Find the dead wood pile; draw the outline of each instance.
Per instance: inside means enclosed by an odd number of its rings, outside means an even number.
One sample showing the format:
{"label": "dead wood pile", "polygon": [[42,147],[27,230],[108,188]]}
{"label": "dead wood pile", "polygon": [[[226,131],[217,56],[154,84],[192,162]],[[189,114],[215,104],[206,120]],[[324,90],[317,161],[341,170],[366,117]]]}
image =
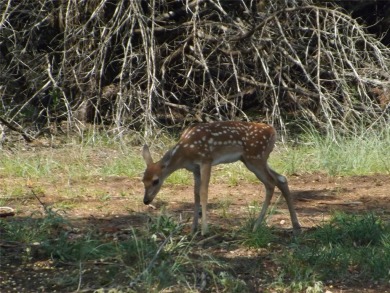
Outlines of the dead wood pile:
{"label": "dead wood pile", "polygon": [[230,119],[265,120],[281,128],[302,123],[308,123],[329,132],[339,128],[345,129],[363,122],[367,125],[388,120],[390,95],[390,51],[347,14],[333,6],[316,6],[309,0],[294,1],[238,0],[225,1],[213,0],[65,1],[30,0],[26,1],[3,1],[0,22],[0,93],[1,103],[0,116],[9,123],[35,122],[37,129],[55,122],[66,121],[69,128],[87,123],[109,125],[119,132],[129,127],[148,130],[164,125],[186,124],[195,121]]}

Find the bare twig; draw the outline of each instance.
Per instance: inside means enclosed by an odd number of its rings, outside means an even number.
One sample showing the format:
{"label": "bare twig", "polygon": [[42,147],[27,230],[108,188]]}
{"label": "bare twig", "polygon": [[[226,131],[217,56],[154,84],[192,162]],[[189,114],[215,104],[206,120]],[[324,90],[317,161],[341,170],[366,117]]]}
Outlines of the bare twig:
{"label": "bare twig", "polygon": [[25,140],[30,143],[34,140],[34,138],[27,134],[21,126],[14,124],[11,123],[4,119],[5,118],[0,117],[0,122],[2,123],[9,128],[14,131],[20,133]]}

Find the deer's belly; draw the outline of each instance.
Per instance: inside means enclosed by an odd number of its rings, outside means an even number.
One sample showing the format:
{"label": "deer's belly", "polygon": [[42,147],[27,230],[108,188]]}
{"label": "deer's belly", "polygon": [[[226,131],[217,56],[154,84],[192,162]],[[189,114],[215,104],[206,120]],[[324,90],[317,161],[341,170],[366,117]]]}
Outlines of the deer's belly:
{"label": "deer's belly", "polygon": [[242,155],[242,151],[236,150],[238,151],[235,151],[227,153],[223,153],[222,151],[216,154],[213,158],[212,165],[216,165],[226,163],[230,163],[238,161],[241,157]]}

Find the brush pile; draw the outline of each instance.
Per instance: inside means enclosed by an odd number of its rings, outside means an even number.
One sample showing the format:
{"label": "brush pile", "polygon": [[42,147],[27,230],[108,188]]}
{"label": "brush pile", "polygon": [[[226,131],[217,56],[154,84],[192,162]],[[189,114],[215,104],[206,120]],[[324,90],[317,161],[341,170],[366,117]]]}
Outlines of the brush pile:
{"label": "brush pile", "polygon": [[199,121],[234,119],[265,120],[283,129],[296,125],[309,124],[326,132],[350,128],[358,124],[371,125],[389,120],[390,84],[390,49],[382,44],[354,19],[332,4],[318,6],[310,0],[277,1],[259,0],[204,0],[74,1],[28,0],[24,1],[9,1],[2,7],[0,22],[0,116],[8,122],[24,126],[33,125],[36,132],[54,123],[66,122],[67,130],[87,124],[104,125],[120,133],[129,127],[149,131],[162,125],[181,125]]}

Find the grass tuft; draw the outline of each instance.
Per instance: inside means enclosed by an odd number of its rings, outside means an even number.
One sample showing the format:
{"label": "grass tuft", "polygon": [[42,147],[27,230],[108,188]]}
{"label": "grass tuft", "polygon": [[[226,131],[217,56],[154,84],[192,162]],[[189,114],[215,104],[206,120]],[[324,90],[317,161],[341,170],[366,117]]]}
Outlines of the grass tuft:
{"label": "grass tuft", "polygon": [[256,219],[251,217],[244,225],[242,229],[239,234],[242,239],[242,243],[246,246],[252,248],[264,248],[269,246],[273,242],[277,239],[272,230],[272,229],[265,224],[260,224],[256,230],[257,231],[253,231],[254,224]]}

